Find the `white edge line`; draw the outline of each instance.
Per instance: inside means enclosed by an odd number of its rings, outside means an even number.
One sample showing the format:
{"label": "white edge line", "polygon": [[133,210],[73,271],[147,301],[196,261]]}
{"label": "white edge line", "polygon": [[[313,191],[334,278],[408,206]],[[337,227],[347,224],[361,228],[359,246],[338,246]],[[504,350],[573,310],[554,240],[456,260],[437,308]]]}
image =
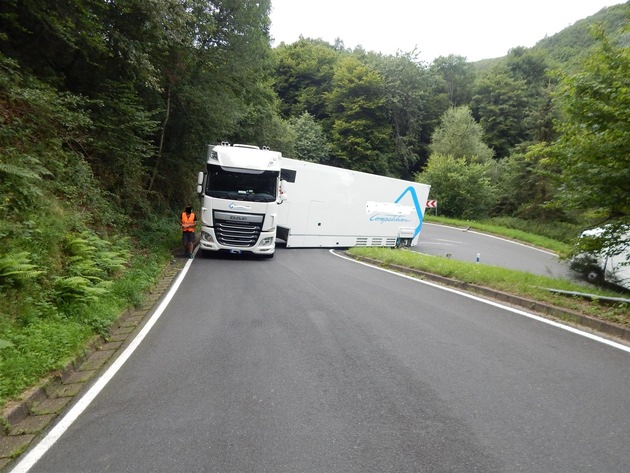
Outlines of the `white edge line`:
{"label": "white edge line", "polygon": [[590,339],[624,351],[630,354],[630,347],[591,333],[566,325],[557,322],[516,308],[505,305],[445,286],[430,282],[377,266],[348,257],[335,252],[334,250],[330,250],[331,253],[338,257],[382,271],[408,279],[436,288],[496,307],[512,312],[561,329]]}
{"label": "white edge line", "polygon": [[10,473],[27,473],[56,442],[85,410],[113,377],[130,357],[143,340],[160,317],[168,305],[181,284],[192,263],[193,259],[189,259],[166,295],[149,320],[120,356],[111,365],[107,370],[91,387],[36,446],[26,454]]}

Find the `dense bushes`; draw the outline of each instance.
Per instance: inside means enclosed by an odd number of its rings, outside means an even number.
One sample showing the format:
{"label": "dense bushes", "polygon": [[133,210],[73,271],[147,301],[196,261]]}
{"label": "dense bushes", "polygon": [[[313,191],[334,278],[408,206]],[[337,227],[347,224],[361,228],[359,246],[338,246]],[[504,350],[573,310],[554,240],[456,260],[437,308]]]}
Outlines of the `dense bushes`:
{"label": "dense bushes", "polygon": [[0,405],[51,370],[59,368],[71,357],[80,351],[91,336],[105,333],[107,328],[126,306],[140,304],[142,291],[152,284],[178,233],[175,224],[170,225],[171,237],[166,237],[167,229],[163,229],[153,244],[150,234],[143,236],[142,258],[130,238],[129,217],[102,188],[85,156],[78,151],[87,137],[90,121],[80,98],[59,92],[30,75],[22,72],[13,61],[0,57],[0,194]]}

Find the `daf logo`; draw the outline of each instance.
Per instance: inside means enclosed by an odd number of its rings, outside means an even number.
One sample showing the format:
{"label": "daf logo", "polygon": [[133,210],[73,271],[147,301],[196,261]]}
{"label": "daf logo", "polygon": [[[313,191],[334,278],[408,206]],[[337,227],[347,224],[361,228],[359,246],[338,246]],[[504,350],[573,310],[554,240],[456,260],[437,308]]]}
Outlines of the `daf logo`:
{"label": "daf logo", "polygon": [[229,204],[229,208],[232,209],[238,209],[251,210],[251,207],[249,206],[241,205],[233,202]]}
{"label": "daf logo", "polygon": [[230,216],[230,220],[236,220],[243,221],[247,220],[247,217],[243,216]]}

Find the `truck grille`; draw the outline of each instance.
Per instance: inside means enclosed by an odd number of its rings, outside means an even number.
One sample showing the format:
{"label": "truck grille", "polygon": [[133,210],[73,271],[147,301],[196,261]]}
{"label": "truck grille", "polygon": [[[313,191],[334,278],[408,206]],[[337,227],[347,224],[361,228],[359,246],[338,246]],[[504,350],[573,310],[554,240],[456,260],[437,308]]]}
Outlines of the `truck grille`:
{"label": "truck grille", "polygon": [[[263,216],[246,214],[228,214],[221,212],[215,212],[214,219],[214,227],[215,233],[218,243],[228,246],[243,247],[253,247],[258,240],[262,229],[262,224]],[[235,217],[244,220],[235,221]]]}

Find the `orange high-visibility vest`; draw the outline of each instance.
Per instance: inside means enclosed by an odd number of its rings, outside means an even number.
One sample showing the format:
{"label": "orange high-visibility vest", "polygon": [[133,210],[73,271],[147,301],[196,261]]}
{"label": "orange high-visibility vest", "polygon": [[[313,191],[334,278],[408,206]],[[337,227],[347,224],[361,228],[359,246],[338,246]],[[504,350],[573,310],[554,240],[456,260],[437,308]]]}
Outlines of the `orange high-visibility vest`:
{"label": "orange high-visibility vest", "polygon": [[186,212],[183,212],[181,217],[181,221],[182,231],[185,232],[194,232],[195,230],[195,216],[194,212],[191,212],[189,216]]}

